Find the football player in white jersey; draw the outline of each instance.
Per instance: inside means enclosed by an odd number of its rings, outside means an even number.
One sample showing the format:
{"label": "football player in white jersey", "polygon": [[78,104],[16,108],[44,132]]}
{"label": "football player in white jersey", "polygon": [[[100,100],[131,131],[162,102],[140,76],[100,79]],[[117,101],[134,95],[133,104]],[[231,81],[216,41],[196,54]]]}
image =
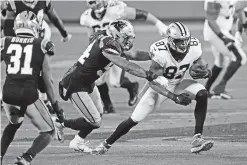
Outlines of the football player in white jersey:
{"label": "football player in white jersey", "polygon": [[[129,7],[123,2],[119,0],[87,0],[87,2],[89,9],[84,12],[81,16],[80,20],[80,24],[88,29],[88,35],[89,37],[95,32],[99,30],[104,30],[108,27],[109,23],[119,18],[125,18],[129,20],[141,20],[148,21],[154,24],[157,28],[160,34],[164,35],[167,27],[163,23],[150,13],[145,11]],[[124,76],[124,71],[120,68],[114,65],[107,73],[96,81],[96,83],[100,92],[102,100],[104,104],[104,113],[110,113],[115,112],[114,108],[109,95],[109,90],[106,81],[113,87],[119,87],[127,89],[129,93],[129,98],[128,105],[133,106],[137,101],[137,97],[139,84],[136,82],[131,82],[128,78]]]}
{"label": "football player in white jersey", "polygon": [[242,34],[245,34],[243,33],[247,34],[247,7],[245,7],[243,12],[242,13],[242,17],[238,18],[236,24],[236,30],[235,37],[237,44],[239,44],[241,47],[243,43]]}
{"label": "football player in white jersey", "polygon": [[212,50],[212,52],[215,58],[214,65],[212,69],[212,77],[206,82],[206,88],[209,92],[212,85],[222,70],[223,67],[227,58],[231,61],[227,67],[226,71],[218,85],[215,86],[211,94],[211,98],[215,98],[230,99],[233,97],[225,92],[225,90],[227,83],[240,67],[246,63],[246,55],[239,45],[235,41],[235,37],[231,33],[234,17],[233,19],[234,13],[240,14],[243,9],[244,5],[240,5],[243,3],[235,0],[205,0],[205,6],[204,6],[206,13],[206,18],[204,26],[204,39],[210,43]]}
{"label": "football player in white jersey", "polygon": [[[131,116],[131,117],[119,124],[114,133],[92,151],[93,154],[105,154],[111,146],[117,140],[140,122],[144,120],[147,116],[161,105],[161,103],[168,99],[173,100],[176,104],[186,105],[190,104],[192,99],[197,102],[194,110],[195,118],[195,130],[193,139],[191,153],[197,153],[208,150],[213,146],[213,141],[207,141],[202,138],[202,133],[207,111],[208,92],[203,85],[192,79],[184,79],[185,74],[189,68],[190,70],[190,75],[195,79],[202,78],[206,78],[211,75],[211,71],[205,62],[201,57],[202,53],[201,45],[198,39],[191,37],[189,29],[183,24],[179,22],[176,22],[169,25],[167,32],[167,38],[161,40],[151,45],[150,52],[150,56],[152,60],[150,70],[160,76],[149,83],[150,86],[145,93],[136,107]],[[195,66],[199,66],[204,68],[202,74],[195,74],[194,70],[189,67],[196,68]]]}

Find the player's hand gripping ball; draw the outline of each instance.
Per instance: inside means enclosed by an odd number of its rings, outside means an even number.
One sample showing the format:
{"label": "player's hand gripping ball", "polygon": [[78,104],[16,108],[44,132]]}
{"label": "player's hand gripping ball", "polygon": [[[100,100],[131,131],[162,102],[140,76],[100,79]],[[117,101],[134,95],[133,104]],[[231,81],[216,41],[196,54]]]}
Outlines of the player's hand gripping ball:
{"label": "player's hand gripping ball", "polygon": [[194,64],[190,67],[189,72],[190,74],[193,79],[203,79],[211,77],[212,72],[211,72],[210,68],[209,70],[207,66],[208,65],[204,66],[200,64]]}

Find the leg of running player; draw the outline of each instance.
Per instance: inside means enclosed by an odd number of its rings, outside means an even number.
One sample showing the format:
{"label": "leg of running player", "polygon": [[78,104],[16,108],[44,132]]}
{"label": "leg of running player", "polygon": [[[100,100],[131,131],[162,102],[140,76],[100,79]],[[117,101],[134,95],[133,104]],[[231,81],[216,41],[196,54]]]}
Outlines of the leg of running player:
{"label": "leg of running player", "polygon": [[[227,83],[230,79],[236,72],[240,67],[240,66],[245,64],[246,62],[246,55],[242,49],[236,45],[234,44],[231,51],[226,47],[222,40],[217,37],[216,37],[210,41],[213,45],[217,45],[215,47],[218,51],[219,52],[225,56],[228,56],[231,60],[223,77],[219,84],[213,89],[214,94],[217,96],[219,96],[224,99],[231,99],[231,96],[229,95],[225,92],[225,88]],[[229,32],[227,37],[234,39],[234,38]]]}
{"label": "leg of running player", "polygon": [[103,103],[104,107],[104,113],[115,113],[115,109],[110,98],[109,92],[109,88],[106,82],[107,82],[108,77],[109,75],[109,71],[108,71],[104,73],[101,77],[97,79],[95,83],[96,83],[97,86]]}
{"label": "leg of running player", "polygon": [[191,152],[194,153],[198,153],[202,151],[206,151],[212,148],[213,144],[213,142],[211,141],[207,141],[202,138],[202,134],[207,112],[208,96],[208,92],[203,85],[199,84],[197,81],[191,80],[183,80],[175,89],[174,93],[179,94],[186,92],[190,95],[191,99],[196,101],[196,105],[194,110],[195,124],[194,134],[192,144],[191,142],[192,146]]}
{"label": "leg of running player", "polygon": [[10,144],[13,140],[16,132],[18,130],[22,123],[24,119],[23,115],[22,117],[19,116],[20,108],[20,107],[7,104],[3,102],[4,109],[7,117],[9,121],[8,125],[5,128],[2,134],[1,141],[1,163],[4,156],[5,155]]}
{"label": "leg of running player", "polygon": [[131,116],[131,117],[119,124],[114,132],[105,140],[98,146],[93,150],[93,154],[103,154],[108,151],[108,150],[111,146],[114,143],[121,137],[127,133],[128,133],[130,129],[137,125],[137,124],[143,120],[152,112],[157,108],[159,107],[160,103],[167,99],[166,97],[162,96],[152,89],[150,87],[143,96],[133,112]]}
{"label": "leg of running player", "polygon": [[214,56],[214,64],[212,68],[212,75],[207,81],[205,86],[209,93],[210,95],[210,91],[211,87],[215,81],[218,77],[222,70],[224,61],[224,55],[220,54],[214,46],[212,44],[211,49],[212,47],[212,52]]}
{"label": "leg of running player", "polygon": [[125,75],[125,71],[117,66],[115,65],[110,69],[109,74],[109,84],[114,87],[119,87],[127,89],[127,90],[129,93],[129,100],[128,102],[129,106],[133,106],[137,101],[138,100],[137,98],[139,86],[139,83],[137,82],[131,82]]}
{"label": "leg of running player", "polygon": [[32,124],[39,130],[39,135],[36,137],[31,146],[22,156],[17,157],[16,163],[20,163],[24,164],[27,162],[31,162],[37,154],[47,147],[53,138],[54,132],[54,125],[48,109],[46,107],[44,103],[39,99],[34,103],[27,107],[26,113],[27,117],[31,120]]}
{"label": "leg of running player", "polygon": [[103,107],[101,103],[101,100],[99,92],[96,86],[94,89],[92,93],[83,92],[73,93],[71,97],[71,101],[74,106],[83,116],[75,119],[65,119],[64,122],[64,127],[66,127],[74,130],[78,130],[79,132],[75,137],[70,143],[69,147],[74,150],[79,151],[86,152],[91,152],[92,150],[86,144],[84,139],[95,129],[99,129],[101,122],[101,118],[103,111]]}

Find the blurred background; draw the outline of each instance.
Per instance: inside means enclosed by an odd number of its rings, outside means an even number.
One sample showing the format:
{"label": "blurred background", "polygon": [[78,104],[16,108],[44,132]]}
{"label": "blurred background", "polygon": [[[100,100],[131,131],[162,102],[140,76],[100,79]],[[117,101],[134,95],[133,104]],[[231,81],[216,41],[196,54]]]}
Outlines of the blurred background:
{"label": "blurred background", "polygon": [[[204,11],[203,9],[204,1],[123,1],[129,6],[148,11],[164,21],[174,21],[178,20],[183,21],[203,21],[204,17]],[[78,23],[79,25],[79,19],[81,14],[87,9],[86,2],[84,1],[52,1],[53,5],[55,6],[56,10],[61,18],[64,22]]]}

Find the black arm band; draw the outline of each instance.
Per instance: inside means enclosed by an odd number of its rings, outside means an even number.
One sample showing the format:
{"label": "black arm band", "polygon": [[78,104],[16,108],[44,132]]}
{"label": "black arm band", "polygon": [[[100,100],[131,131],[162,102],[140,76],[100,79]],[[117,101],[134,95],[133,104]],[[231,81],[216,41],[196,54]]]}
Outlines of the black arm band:
{"label": "black arm band", "polygon": [[138,9],[136,9],[136,15],[135,19],[138,20],[146,20],[148,15],[148,13],[149,12]]}
{"label": "black arm band", "polygon": [[14,24],[14,20],[10,19],[6,19],[5,21],[4,19],[3,31],[5,36],[16,36],[14,30],[13,31]]}

